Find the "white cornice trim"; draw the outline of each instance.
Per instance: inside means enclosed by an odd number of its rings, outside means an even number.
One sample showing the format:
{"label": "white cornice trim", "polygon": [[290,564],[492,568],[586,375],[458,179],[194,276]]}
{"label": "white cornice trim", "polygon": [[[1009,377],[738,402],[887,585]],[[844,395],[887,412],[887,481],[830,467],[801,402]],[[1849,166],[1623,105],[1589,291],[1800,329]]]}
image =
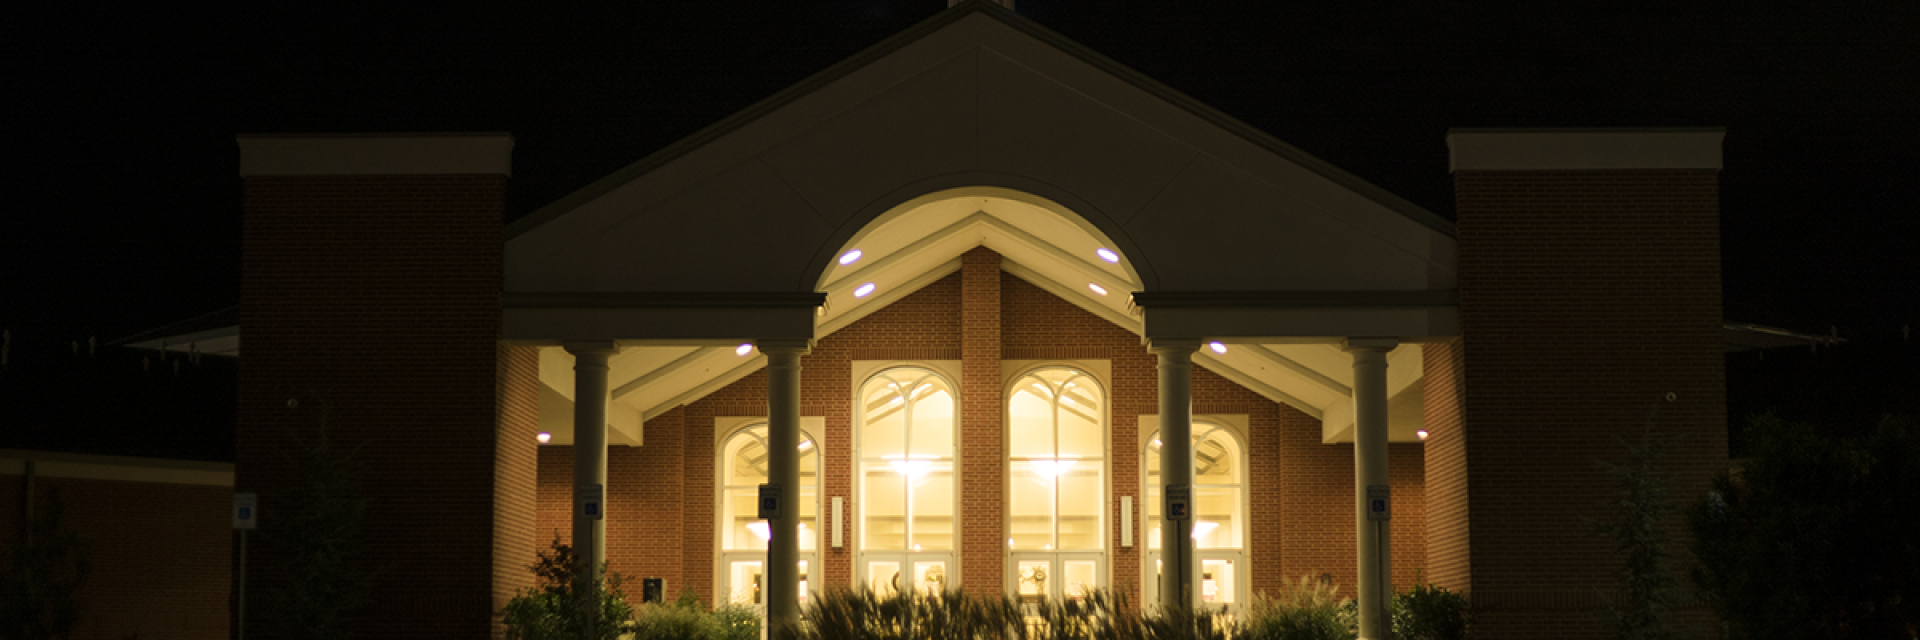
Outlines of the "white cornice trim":
{"label": "white cornice trim", "polygon": [[515,140],[507,133],[475,133],[471,134],[361,134],[339,135],[240,135],[240,176],[390,175],[511,175],[511,153]]}
{"label": "white cornice trim", "polygon": [[1521,171],[1643,169],[1721,169],[1724,128],[1609,128],[1571,129],[1452,129],[1447,134],[1451,171]]}

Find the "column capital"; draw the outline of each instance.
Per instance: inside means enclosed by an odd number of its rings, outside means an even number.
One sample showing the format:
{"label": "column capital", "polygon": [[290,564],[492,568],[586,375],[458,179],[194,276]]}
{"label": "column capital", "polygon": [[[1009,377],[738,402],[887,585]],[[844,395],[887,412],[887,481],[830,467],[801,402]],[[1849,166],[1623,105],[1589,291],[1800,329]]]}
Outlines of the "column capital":
{"label": "column capital", "polygon": [[576,356],[587,355],[599,355],[610,356],[616,354],[619,349],[618,342],[611,340],[569,340],[561,342],[563,347],[568,353]]}
{"label": "column capital", "polygon": [[769,354],[777,352],[788,353],[796,353],[800,355],[808,355],[813,345],[813,340],[793,339],[768,339],[754,342],[755,348]]}
{"label": "column capital", "polygon": [[1399,339],[1394,337],[1347,337],[1342,342],[1342,351],[1366,350],[1389,351],[1397,347],[1400,343]]}
{"label": "column capital", "polygon": [[1197,338],[1148,338],[1143,340],[1149,351],[1154,353],[1169,352],[1182,352],[1189,353],[1198,352],[1203,342]]}

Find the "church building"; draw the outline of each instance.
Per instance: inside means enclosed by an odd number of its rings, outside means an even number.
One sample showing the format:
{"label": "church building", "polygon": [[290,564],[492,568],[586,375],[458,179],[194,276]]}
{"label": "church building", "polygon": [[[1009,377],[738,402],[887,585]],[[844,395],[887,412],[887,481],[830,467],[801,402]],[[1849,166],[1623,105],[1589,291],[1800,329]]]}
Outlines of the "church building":
{"label": "church building", "polygon": [[[636,601],[641,578],[662,579],[666,594],[761,606],[777,622],[824,589],[858,586],[1057,598],[1110,588],[1144,604],[1238,608],[1303,579],[1328,582],[1369,609],[1420,581],[1471,594],[1485,638],[1581,636],[1615,582],[1616,554],[1588,523],[1614,489],[1599,467],[1648,424],[1681,437],[1666,461],[1682,500],[1701,495],[1726,458],[1717,190],[1722,129],[1462,129],[1407,145],[1449,145],[1457,213],[1451,222],[988,2],[968,1],[511,224],[502,224],[514,139],[507,133],[241,136],[245,213],[236,491],[259,493],[263,540],[299,477],[283,463],[285,449],[320,425],[365,468],[376,592],[363,637],[472,638],[499,633],[500,607],[534,580],[527,566],[557,538],[624,575]],[[262,545],[250,570],[264,582],[283,558]],[[1681,608],[1684,625],[1704,624],[1705,609]]]}

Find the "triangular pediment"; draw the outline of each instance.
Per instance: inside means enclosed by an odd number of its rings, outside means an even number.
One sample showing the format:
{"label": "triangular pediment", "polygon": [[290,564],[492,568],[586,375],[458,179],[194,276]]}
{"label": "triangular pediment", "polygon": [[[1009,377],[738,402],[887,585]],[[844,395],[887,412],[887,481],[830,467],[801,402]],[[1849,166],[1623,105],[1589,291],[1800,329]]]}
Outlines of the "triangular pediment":
{"label": "triangular pediment", "polygon": [[1031,193],[1070,208],[1125,254],[1146,290],[1329,291],[1452,289],[1453,253],[1450,225],[1433,215],[995,6],[970,1],[538,212],[510,228],[506,289],[510,292],[812,291],[833,256],[876,217],[909,199],[943,189],[987,185]]}

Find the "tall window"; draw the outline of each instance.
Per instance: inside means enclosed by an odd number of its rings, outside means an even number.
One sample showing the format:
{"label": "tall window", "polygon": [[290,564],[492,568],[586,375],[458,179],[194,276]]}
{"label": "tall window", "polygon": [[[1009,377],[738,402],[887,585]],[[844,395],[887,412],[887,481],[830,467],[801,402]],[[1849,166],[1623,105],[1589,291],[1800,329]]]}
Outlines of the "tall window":
{"label": "tall window", "polygon": [[955,391],[947,381],[928,369],[895,367],[875,375],[862,385],[856,402],[859,493],[859,553],[855,577],[882,594],[911,589],[945,591],[954,573],[957,532],[955,518]]}
{"label": "tall window", "polygon": [[[757,501],[758,486],[769,481],[768,425],[760,423],[735,431],[720,449],[721,460],[720,503],[721,594],[731,602],[753,606],[764,611],[763,570],[771,531],[767,522],[758,518]],[[799,554],[799,596],[803,604],[807,598],[809,569],[815,562],[818,549],[819,453],[814,440],[803,431],[798,445],[800,493]]]}
{"label": "tall window", "polygon": [[[1196,420],[1193,424],[1195,469],[1192,497],[1194,505],[1193,537],[1196,543],[1196,584],[1202,602],[1228,608],[1235,608],[1246,601],[1248,574],[1246,556],[1245,449],[1232,431],[1218,424]],[[1160,604],[1159,583],[1163,560],[1161,445],[1160,433],[1154,432],[1144,450],[1148,544],[1143,581],[1146,605]]]}
{"label": "tall window", "polygon": [[1099,383],[1082,371],[1064,366],[1036,370],[1020,377],[1008,392],[1008,507],[1010,588],[1024,600],[1079,597],[1084,591],[1106,585],[1104,544],[1105,402]]}

